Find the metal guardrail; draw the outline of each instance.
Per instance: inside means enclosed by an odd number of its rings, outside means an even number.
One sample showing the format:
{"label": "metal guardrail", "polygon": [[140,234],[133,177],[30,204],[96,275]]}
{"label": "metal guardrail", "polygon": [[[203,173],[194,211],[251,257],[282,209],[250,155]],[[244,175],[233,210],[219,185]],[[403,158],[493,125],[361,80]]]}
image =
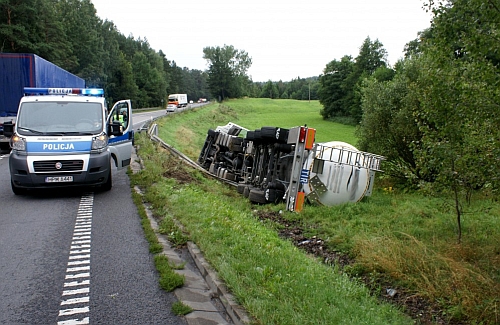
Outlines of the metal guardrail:
{"label": "metal guardrail", "polygon": [[199,165],[191,159],[181,152],[158,137],[158,127],[156,123],[151,123],[147,128],[147,134],[150,139],[155,142],[159,143],[162,147],[178,157],[183,161],[192,167],[204,173],[205,174],[210,176],[230,185],[237,186],[237,183],[224,178],[219,177],[216,175],[211,173]]}

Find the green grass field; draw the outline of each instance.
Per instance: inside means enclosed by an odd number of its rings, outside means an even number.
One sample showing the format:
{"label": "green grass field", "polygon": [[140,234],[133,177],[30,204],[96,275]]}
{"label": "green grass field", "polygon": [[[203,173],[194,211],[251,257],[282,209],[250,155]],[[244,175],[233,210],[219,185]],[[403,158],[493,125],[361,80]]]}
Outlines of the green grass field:
{"label": "green grass field", "polygon": [[[306,206],[302,213],[278,213],[285,208],[281,205],[254,206],[232,189],[175,163],[163,151],[153,148],[147,139],[142,139],[139,153],[145,160],[147,169],[133,180],[148,189],[147,197],[160,217],[175,218],[185,225],[191,239],[198,244],[245,308],[256,318],[258,324],[392,324],[411,322],[386,304],[379,304],[355,278],[370,282],[371,294],[385,296],[386,284],[433,304],[440,311],[422,318],[422,323],[441,320],[451,324],[498,324],[500,319],[500,206],[495,198],[477,198],[464,208],[462,244],[456,244],[456,224],[452,201],[445,197],[433,197],[418,193],[404,193],[389,187],[388,179],[377,179],[375,193],[361,202],[330,207]],[[305,124],[317,130],[317,142],[337,140],[355,144],[354,128],[322,120],[319,114],[320,104],[314,101],[304,102],[290,100],[242,99],[234,100],[168,116],[157,121],[162,139],[196,160],[201,149],[207,130],[231,121],[250,129],[266,126],[292,127]],[[322,238],[325,248],[349,256],[354,262],[341,271],[308,256],[285,240],[279,238],[276,232],[281,226],[272,222],[260,222],[256,214],[278,214],[290,222],[299,224],[308,238]],[[175,176],[181,171],[187,175],[182,182]]]}
{"label": "green grass field", "polygon": [[214,104],[193,110],[185,111],[181,114],[173,114],[162,120],[158,121],[160,128],[160,137],[175,147],[182,148],[183,152],[192,158],[197,158],[207,132],[210,128],[214,129],[218,126],[232,122],[250,130],[267,126],[275,126],[287,128],[304,125],[321,131],[316,134],[317,142],[343,141],[356,146],[357,140],[354,134],[355,127],[324,121],[319,113],[321,106],[318,101],[304,102],[293,100],[247,99],[226,101],[223,105]]}

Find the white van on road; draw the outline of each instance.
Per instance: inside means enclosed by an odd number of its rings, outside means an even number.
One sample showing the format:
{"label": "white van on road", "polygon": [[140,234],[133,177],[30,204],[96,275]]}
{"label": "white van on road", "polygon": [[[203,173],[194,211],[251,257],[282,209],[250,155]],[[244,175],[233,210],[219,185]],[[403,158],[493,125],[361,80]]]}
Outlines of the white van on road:
{"label": "white van on road", "polygon": [[17,195],[25,193],[27,189],[40,188],[50,188],[74,186],[97,186],[109,191],[112,187],[111,160],[119,170],[130,164],[134,133],[132,123],[132,109],[130,100],[118,101],[108,113],[105,101],[103,89],[41,88],[25,88],[25,95],[20,102],[16,122],[4,128],[7,133],[11,133],[11,153],[9,159],[12,191]]}

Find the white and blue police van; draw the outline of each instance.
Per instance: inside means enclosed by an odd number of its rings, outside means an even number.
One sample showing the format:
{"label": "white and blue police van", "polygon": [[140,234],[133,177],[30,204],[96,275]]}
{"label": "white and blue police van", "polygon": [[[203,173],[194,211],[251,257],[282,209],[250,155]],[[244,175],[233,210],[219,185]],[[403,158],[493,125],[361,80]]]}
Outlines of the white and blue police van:
{"label": "white and blue police van", "polygon": [[45,88],[24,88],[25,95],[21,98],[15,124],[6,129],[11,137],[11,151],[9,162],[12,190],[16,195],[23,194],[29,189],[39,189],[81,186],[95,186],[105,191],[112,189],[112,162],[118,170],[130,165],[133,138],[132,109],[130,100],[118,101],[108,112],[103,89]]}

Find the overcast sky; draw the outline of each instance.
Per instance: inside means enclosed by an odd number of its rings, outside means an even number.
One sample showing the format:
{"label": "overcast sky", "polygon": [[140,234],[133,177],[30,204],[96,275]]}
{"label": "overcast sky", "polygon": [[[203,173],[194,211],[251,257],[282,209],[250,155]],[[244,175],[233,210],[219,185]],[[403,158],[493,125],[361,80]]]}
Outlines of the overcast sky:
{"label": "overcast sky", "polygon": [[253,81],[289,81],[298,77],[304,78],[321,75],[326,64],[345,55],[356,57],[365,38],[378,39],[387,51],[389,63],[393,65],[402,57],[405,44],[417,37],[417,33],[429,27],[431,16],[422,9],[423,0],[287,0],[255,0],[249,1],[225,0],[91,0],[100,18],[114,22],[120,32],[126,36],[132,35],[136,39],[146,39],[155,51],[163,50],[168,60],[175,61],[178,66],[201,70],[207,70],[207,61],[203,59],[203,48],[230,45],[247,52],[252,59],[252,65],[248,72]]}

